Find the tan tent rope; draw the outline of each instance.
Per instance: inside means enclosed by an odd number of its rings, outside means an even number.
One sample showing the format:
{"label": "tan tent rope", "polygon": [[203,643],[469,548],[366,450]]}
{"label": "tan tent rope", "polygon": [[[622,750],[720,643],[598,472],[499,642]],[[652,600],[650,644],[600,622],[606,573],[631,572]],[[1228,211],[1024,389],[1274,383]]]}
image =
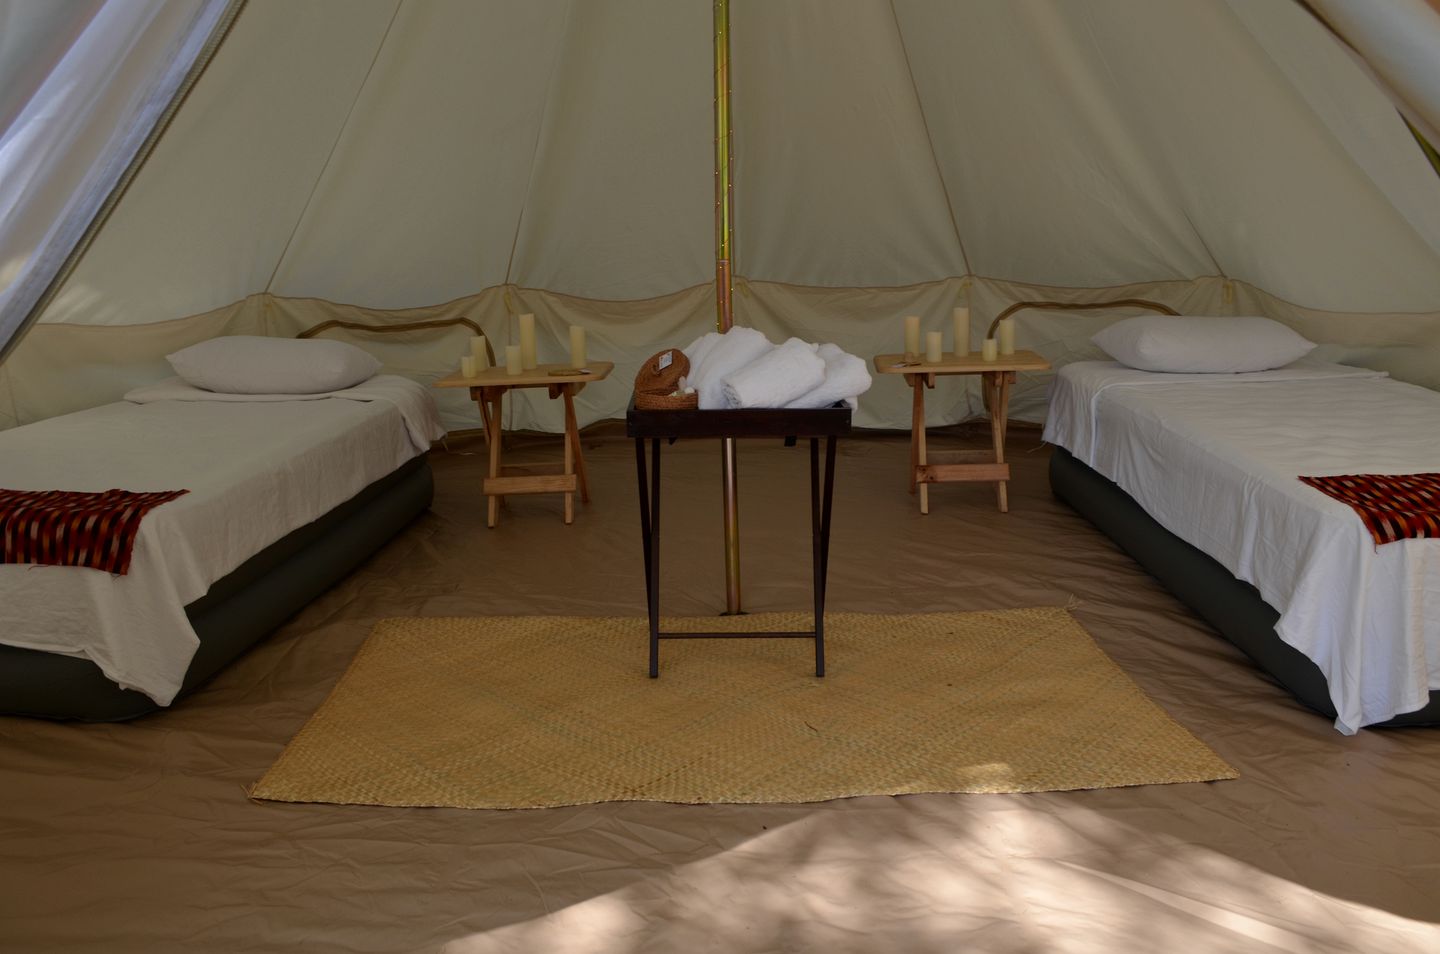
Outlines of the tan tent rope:
{"label": "tan tent rope", "polygon": [[371,334],[386,334],[462,326],[467,327],[473,331],[475,336],[484,337],[489,362],[492,367],[496,364],[495,352],[489,337],[477,323],[468,317],[426,320],[379,325],[333,319],[318,323],[298,333],[295,337],[302,339],[312,338],[336,328]]}
{"label": "tan tent rope", "polygon": [[1166,315],[1179,316],[1179,312],[1164,304],[1145,299],[1135,298],[1126,298],[1097,302],[1073,303],[1050,301],[1023,301],[1014,303],[999,313],[989,326],[986,337],[994,337],[1000,321],[1021,310],[1028,309],[1065,310],[1089,310],[1122,307],[1132,307],[1147,308]]}

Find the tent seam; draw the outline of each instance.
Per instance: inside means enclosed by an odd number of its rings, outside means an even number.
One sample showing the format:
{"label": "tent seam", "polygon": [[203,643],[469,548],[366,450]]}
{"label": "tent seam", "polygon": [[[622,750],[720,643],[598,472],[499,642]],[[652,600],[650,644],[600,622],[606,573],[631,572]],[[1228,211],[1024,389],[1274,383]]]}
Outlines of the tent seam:
{"label": "tent seam", "polygon": [[[789,289],[816,291],[900,291],[968,280],[1028,288],[1042,291],[1110,293],[1115,290],[1138,285],[1192,285],[1212,281],[1223,281],[1255,291],[1283,305],[1319,315],[1380,315],[1390,317],[1428,318],[1440,314],[1440,309],[1367,312],[1346,311],[1322,308],[1293,301],[1246,280],[1213,273],[1182,278],[1148,279],[1094,286],[1058,285],[982,274],[950,275],[906,285],[880,286],[846,286],[812,285],[777,280],[736,277],[751,285],[769,285]],[[262,296],[268,301],[315,302],[334,307],[374,312],[389,312],[449,308],[465,300],[501,290],[531,292],[577,302],[611,304],[636,304],[658,302],[712,286],[714,282],[700,282],[663,295],[637,299],[607,299],[591,298],[532,286],[490,285],[477,291],[440,302],[391,308],[383,308],[351,302],[337,301],[314,295],[279,295],[257,292],[205,311],[135,325],[85,324],[65,322],[45,323],[46,327],[78,327],[122,333],[133,327],[149,327],[199,318]]]}
{"label": "tent seam", "polygon": [[396,0],[395,8],[355,94],[322,165],[317,175],[264,287],[262,293],[271,295],[274,282],[287,257],[294,240],[305,220],[309,209],[349,125],[355,109],[367,86],[370,78],[401,10],[406,0]]}
{"label": "tent seam", "polygon": [[[551,107],[553,85],[562,57],[562,53],[567,44],[574,5],[573,0],[566,10],[565,18],[547,75],[542,97],[540,114],[537,120],[527,177],[506,266],[502,287],[506,289],[505,293],[508,310],[509,291],[513,286],[511,281],[514,261],[529,205],[540,144],[545,134],[547,120]],[[502,426],[513,427],[516,402],[512,401],[505,405],[504,412],[509,416]]]}
{"label": "tent seam", "polygon": [[930,128],[905,42],[894,0],[889,1],[897,39],[925,134],[928,148],[931,154],[936,176],[946,202],[946,207],[961,256],[966,278],[971,275],[972,270],[965,244],[960,232],[953,202],[938,158]]}
{"label": "tent seam", "polygon": [[536,130],[532,146],[532,153],[524,191],[505,271],[503,286],[512,286],[513,265],[529,204],[539,148],[544,135],[551,104],[553,83],[562,59],[562,52],[567,43],[574,6],[573,1],[567,8],[565,19],[547,76],[542,98],[541,111],[536,124]]}

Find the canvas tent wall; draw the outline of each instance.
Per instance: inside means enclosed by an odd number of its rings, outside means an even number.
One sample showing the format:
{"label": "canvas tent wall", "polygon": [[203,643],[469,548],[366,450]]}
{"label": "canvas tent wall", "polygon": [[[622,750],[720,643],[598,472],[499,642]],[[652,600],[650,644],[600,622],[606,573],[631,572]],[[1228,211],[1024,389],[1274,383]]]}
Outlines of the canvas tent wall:
{"label": "canvas tent wall", "polygon": [[[1156,298],[1185,313],[1267,313],[1326,343],[1325,353],[1440,387],[1440,181],[1379,82],[1294,0],[842,0],[733,0],[738,322],[780,336],[836,341],[859,355],[894,349],[902,314],[920,313],[936,328],[951,306],[968,301],[980,320],[1018,299]],[[470,317],[502,346],[519,311],[537,313],[544,348],[562,349],[567,322],[588,327],[593,355],[618,361],[614,379],[581,395],[582,423],[622,412],[634,367],[659,346],[684,343],[713,325],[710,3],[668,0],[250,0],[207,70],[66,285],[0,369],[0,425],[20,423],[115,399],[129,387],[165,376],[164,353],[219,333],[293,334],[334,317],[381,326],[420,319]],[[426,379],[454,368],[462,328],[356,337],[398,371]],[[1029,312],[1021,318],[1020,341],[1059,362],[1095,354],[1087,339],[1104,316]],[[877,386],[862,406],[861,425],[905,426],[904,389]],[[979,391],[956,378],[929,405],[936,424],[978,412]],[[551,402],[516,396],[512,425],[558,430]],[[1030,380],[1011,405],[1021,419],[1043,415],[1043,380]],[[452,428],[477,422],[459,394],[444,409]]]}

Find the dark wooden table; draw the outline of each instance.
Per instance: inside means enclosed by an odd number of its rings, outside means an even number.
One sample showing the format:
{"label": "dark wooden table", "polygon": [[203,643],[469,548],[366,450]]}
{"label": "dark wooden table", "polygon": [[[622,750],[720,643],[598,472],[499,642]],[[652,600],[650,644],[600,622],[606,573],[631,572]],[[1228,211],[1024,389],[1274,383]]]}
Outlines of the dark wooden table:
{"label": "dark wooden table", "polygon": [[[706,638],[808,638],[814,640],[816,677],[823,677],[825,668],[823,623],[837,438],[851,432],[851,409],[844,403],[821,409],[639,410],[631,403],[626,416],[627,435],[635,439],[636,458],[650,638],[649,676],[659,677],[659,640]],[[814,612],[814,630],[752,633],[705,632],[662,632],[659,625],[661,444],[683,438],[780,438],[791,444],[803,437],[809,440]],[[651,473],[647,477],[645,441],[651,441]],[[825,438],[824,472],[821,478],[819,439]]]}

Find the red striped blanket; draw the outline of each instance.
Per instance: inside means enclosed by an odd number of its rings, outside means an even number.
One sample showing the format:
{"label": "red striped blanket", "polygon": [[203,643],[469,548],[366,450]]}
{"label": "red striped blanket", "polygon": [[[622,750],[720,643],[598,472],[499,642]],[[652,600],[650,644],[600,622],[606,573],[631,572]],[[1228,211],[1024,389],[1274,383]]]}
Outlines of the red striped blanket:
{"label": "red striped blanket", "polygon": [[102,492],[24,491],[0,489],[0,563],[42,564],[87,567],[122,575],[128,572],[135,540],[142,519],[151,509],[189,492],[185,490],[140,493],[116,490]]}
{"label": "red striped blanket", "polygon": [[1440,538],[1440,472],[1406,475],[1350,475],[1323,477],[1300,477],[1300,481],[1355,509],[1378,546],[1407,538]]}

